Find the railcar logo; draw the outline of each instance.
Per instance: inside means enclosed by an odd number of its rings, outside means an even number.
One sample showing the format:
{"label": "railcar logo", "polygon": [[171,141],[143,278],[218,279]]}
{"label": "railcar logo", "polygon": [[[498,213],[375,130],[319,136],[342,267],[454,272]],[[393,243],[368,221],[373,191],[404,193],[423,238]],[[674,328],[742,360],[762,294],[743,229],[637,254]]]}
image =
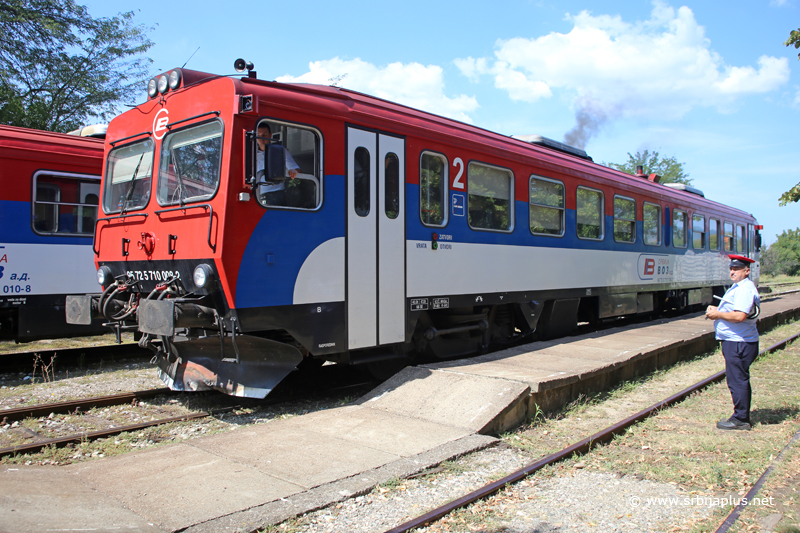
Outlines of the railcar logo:
{"label": "railcar logo", "polygon": [[163,138],[167,131],[167,127],[169,122],[168,111],[167,109],[161,109],[156,115],[153,122],[153,131],[154,137],[158,140]]}
{"label": "railcar logo", "polygon": [[638,274],[641,280],[650,280],[657,279],[657,281],[668,281],[672,279],[673,274],[673,270],[670,264],[670,256],[663,254],[643,254],[639,256],[638,265]]}

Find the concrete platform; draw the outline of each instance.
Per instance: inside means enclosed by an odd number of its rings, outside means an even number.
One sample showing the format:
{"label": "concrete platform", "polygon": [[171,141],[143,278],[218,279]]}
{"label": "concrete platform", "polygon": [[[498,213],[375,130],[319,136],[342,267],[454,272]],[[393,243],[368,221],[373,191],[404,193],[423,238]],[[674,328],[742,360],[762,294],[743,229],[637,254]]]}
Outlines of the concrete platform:
{"label": "concrete platform", "polygon": [[[712,323],[699,316],[653,322],[519,347],[470,359],[407,368],[351,405],[133,453],[64,467],[0,466],[0,532],[78,531],[249,531],[368,491],[391,478],[409,476],[443,461],[494,444],[494,435],[524,422],[536,409],[555,410],[579,395],[601,390],[715,347]],[[763,303],[760,326],[769,327],[800,315],[800,295],[792,295]]]}

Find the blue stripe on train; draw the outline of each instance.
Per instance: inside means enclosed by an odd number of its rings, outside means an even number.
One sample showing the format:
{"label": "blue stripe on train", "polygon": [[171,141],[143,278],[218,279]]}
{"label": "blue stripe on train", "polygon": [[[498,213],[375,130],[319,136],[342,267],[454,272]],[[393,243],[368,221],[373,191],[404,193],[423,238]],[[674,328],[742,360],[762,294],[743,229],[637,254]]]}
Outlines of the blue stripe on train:
{"label": "blue stripe on train", "polygon": [[[406,194],[407,240],[415,240],[430,241],[433,233],[452,235],[453,241],[480,244],[496,244],[520,246],[533,246],[647,253],[665,253],[682,255],[688,252],[703,252],[691,250],[691,246],[682,249],[664,245],[666,235],[662,235],[662,245],[658,246],[645,245],[643,241],[643,226],[641,221],[636,222],[636,241],[632,243],[616,242],[613,236],[614,217],[605,216],[605,238],[601,241],[578,239],[576,232],[576,210],[565,210],[566,225],[564,237],[556,237],[533,235],[529,228],[529,203],[519,200],[515,204],[515,227],[512,233],[471,229],[468,224],[465,205],[463,210],[464,216],[454,216],[451,208],[447,225],[442,228],[427,227],[422,224],[419,215],[419,185],[407,184]],[[451,204],[453,195],[460,194],[466,197],[466,192],[451,191]],[[687,230],[687,242],[691,242],[691,226]],[[666,233],[667,224],[662,229],[662,234]]]}
{"label": "blue stripe on train", "polygon": [[[92,245],[92,237],[60,236],[42,236],[35,233],[31,226],[31,206],[30,202],[0,200],[0,242],[24,244],[52,244],[75,245]],[[62,220],[63,227],[72,227],[71,221]]]}
{"label": "blue stripe on train", "polygon": [[294,286],[299,270],[310,253],[321,244],[331,239],[345,236],[345,210],[344,175],[329,175],[324,178],[323,206],[317,211],[302,211],[266,209],[247,243],[239,270],[236,291],[236,308],[289,305],[293,303]]}

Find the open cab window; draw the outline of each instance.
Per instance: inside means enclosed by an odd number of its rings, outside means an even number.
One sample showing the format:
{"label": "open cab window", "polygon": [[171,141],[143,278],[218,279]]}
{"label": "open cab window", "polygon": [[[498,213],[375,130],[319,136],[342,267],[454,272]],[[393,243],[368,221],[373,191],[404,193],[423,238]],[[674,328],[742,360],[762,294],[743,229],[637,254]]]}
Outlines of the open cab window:
{"label": "open cab window", "polygon": [[222,152],[222,139],[223,127],[222,122],[214,121],[170,133],[164,138],[161,149],[157,193],[158,203],[163,206],[211,199],[219,187]]}
{"label": "open cab window", "polygon": [[318,208],[322,201],[322,155],[321,137],[317,131],[310,128],[274,121],[260,120],[255,131],[252,168],[255,169],[254,191],[257,200],[263,207],[313,210]]}
{"label": "open cab window", "polygon": [[107,164],[103,195],[103,208],[106,213],[124,212],[143,208],[147,205],[151,192],[152,171],[155,142],[149,138],[142,141],[115,148],[109,153]]}

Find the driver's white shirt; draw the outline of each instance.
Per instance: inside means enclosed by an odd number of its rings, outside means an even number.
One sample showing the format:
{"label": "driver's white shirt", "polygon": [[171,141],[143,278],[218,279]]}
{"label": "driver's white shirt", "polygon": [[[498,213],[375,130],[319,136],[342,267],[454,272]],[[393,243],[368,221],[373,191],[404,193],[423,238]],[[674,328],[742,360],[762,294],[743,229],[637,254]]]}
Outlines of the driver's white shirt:
{"label": "driver's white shirt", "polygon": [[[258,191],[260,195],[285,189],[285,180],[271,181],[263,180],[258,185]],[[282,146],[285,158],[285,172],[287,175],[289,170],[299,170],[300,166],[296,163],[291,154],[286,148]],[[264,169],[264,162],[263,151],[259,150],[256,158],[257,162],[257,172]]]}

